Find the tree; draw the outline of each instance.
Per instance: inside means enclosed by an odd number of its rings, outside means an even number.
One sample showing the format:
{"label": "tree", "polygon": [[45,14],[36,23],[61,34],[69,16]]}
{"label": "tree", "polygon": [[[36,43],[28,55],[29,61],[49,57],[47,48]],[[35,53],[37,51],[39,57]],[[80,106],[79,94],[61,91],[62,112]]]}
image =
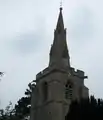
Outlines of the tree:
{"label": "tree", "polygon": [[14,120],[15,119],[16,120],[15,113],[15,109],[13,107],[12,103],[10,101],[9,105],[4,109],[6,110],[1,109],[0,112],[0,120]]}
{"label": "tree", "polygon": [[[1,78],[4,74],[4,72],[0,72],[0,76]],[[0,80],[1,80],[1,79],[0,78]]]}
{"label": "tree", "polygon": [[16,116],[18,116],[20,118],[24,118],[24,117],[29,115],[30,114],[31,102],[31,96],[32,92],[35,87],[35,83],[36,85],[35,81],[32,81],[32,82],[28,84],[28,88],[26,89],[25,94],[26,96],[21,98],[21,100],[20,98],[15,106],[15,110],[16,112],[15,111]]}
{"label": "tree", "polygon": [[4,72],[0,72],[0,76],[3,76],[4,74]]}
{"label": "tree", "polygon": [[17,101],[17,105],[16,103],[14,108],[11,102],[10,102],[8,106],[4,109],[1,109],[0,112],[0,120],[20,120],[26,118],[24,119],[26,120],[26,119],[28,116],[29,114],[30,116],[31,101],[31,96],[32,92],[35,87],[35,81],[32,81],[32,82],[28,84],[28,87],[25,92],[25,96],[21,98]]}
{"label": "tree", "polygon": [[70,106],[70,109],[66,117],[66,120],[70,120],[68,119],[75,120],[86,120],[96,118],[94,119],[102,120],[103,118],[103,100],[101,99],[97,99],[97,100],[93,97],[95,96],[92,96],[88,99],[83,99],[79,102],[75,101],[74,100]]}

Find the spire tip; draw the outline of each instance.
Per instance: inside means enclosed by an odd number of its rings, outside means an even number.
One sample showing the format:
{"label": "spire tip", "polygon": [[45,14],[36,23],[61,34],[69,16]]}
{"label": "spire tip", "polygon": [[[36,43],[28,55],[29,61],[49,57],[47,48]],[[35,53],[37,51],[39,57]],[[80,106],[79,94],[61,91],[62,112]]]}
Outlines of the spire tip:
{"label": "spire tip", "polygon": [[60,11],[62,11],[62,9],[64,8],[60,7]]}
{"label": "spire tip", "polygon": [[62,0],[61,0],[60,5],[60,10],[61,12],[63,8],[62,7]]}

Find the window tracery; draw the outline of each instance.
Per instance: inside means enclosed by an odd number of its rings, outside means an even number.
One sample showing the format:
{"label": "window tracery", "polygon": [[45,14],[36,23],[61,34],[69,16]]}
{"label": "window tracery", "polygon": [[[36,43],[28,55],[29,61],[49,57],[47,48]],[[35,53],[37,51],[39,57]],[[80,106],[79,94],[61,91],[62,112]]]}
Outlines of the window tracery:
{"label": "window tracery", "polygon": [[65,98],[68,99],[72,100],[72,95],[73,97],[72,93],[73,95],[73,85],[71,83],[67,83],[65,86]]}

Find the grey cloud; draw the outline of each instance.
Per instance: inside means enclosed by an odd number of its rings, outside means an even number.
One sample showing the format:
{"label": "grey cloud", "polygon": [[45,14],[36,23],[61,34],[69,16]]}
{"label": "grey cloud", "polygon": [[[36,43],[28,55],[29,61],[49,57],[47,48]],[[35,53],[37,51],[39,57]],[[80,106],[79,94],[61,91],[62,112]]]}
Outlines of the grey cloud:
{"label": "grey cloud", "polygon": [[[92,44],[93,40],[96,40],[97,33],[96,35],[97,29],[96,20],[97,20],[95,16],[94,18],[95,14],[93,11],[94,10],[92,10],[86,6],[82,6],[84,5],[80,6],[79,6],[73,10],[73,13],[72,11],[68,19],[69,20],[68,24],[69,32],[68,40],[69,40],[70,51],[75,53],[71,53],[74,54],[84,55],[83,54],[84,51],[85,53],[85,49],[88,49],[88,47],[91,47],[92,49]],[[80,58],[78,57],[80,56],[76,55],[77,57],[76,59]],[[89,46],[90,44],[91,46]]]}
{"label": "grey cloud", "polygon": [[87,40],[92,37],[93,37],[94,33],[95,35],[95,29],[96,31],[94,22],[95,18],[94,20],[94,15],[93,11],[88,8],[89,7],[83,6],[79,6],[81,7],[76,8],[72,14],[70,22],[71,24],[70,23],[71,30],[70,35],[74,38],[81,42],[83,41],[84,43],[86,38]]}
{"label": "grey cloud", "polygon": [[[22,33],[19,33],[13,37],[13,38],[5,42],[8,48],[9,49],[15,54],[23,55],[23,56],[31,54],[35,52],[35,53],[40,52],[43,48],[45,43],[46,35],[46,30],[44,26],[46,25],[45,23],[45,19],[42,17],[37,18],[41,20],[35,21],[36,23],[35,27],[33,27],[34,30]],[[43,25],[42,23],[43,21]]]}
{"label": "grey cloud", "polygon": [[15,39],[11,41],[11,48],[13,49],[11,49],[14,53],[17,52],[19,54],[23,55],[30,54],[34,52],[38,52],[39,48],[40,50],[42,46],[42,37],[43,39],[42,35],[36,34],[27,34],[29,33],[21,35],[20,35],[15,38],[13,38]]}

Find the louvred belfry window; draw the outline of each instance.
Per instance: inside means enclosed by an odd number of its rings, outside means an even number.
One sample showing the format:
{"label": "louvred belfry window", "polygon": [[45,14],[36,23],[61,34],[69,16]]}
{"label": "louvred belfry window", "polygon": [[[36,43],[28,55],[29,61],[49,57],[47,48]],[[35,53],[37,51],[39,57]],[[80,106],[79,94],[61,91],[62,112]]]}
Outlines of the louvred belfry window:
{"label": "louvred belfry window", "polygon": [[72,100],[73,87],[71,87],[73,86],[69,83],[65,85],[65,98],[68,99]]}

